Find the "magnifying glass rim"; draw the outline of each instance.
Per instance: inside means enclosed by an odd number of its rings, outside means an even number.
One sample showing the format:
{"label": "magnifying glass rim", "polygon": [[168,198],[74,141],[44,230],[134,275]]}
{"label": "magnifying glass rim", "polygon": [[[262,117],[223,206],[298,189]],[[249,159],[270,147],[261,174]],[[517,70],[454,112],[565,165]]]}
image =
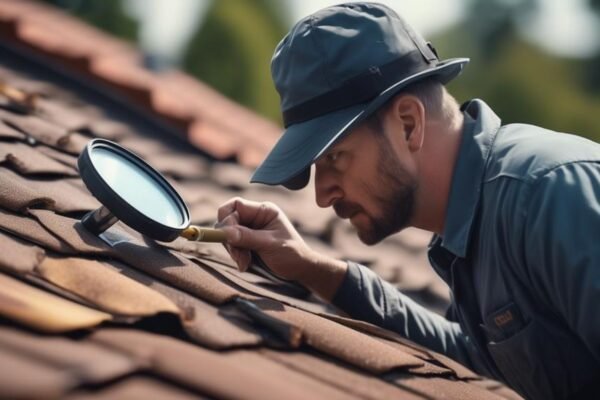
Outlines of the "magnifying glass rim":
{"label": "magnifying glass rim", "polygon": [[[179,194],[167,180],[157,171],[137,155],[114,142],[106,139],[96,138],[89,142],[78,158],[78,167],[83,181],[88,189],[109,211],[126,224],[143,234],[160,241],[171,241],[178,237],[182,230],[190,226],[190,215],[188,207]],[[141,212],[120,196],[105,180],[97,170],[91,155],[92,151],[99,148],[104,148],[125,158],[133,163],[144,171],[170,195],[178,205],[183,218],[182,224],[177,225],[168,225],[157,221]]]}

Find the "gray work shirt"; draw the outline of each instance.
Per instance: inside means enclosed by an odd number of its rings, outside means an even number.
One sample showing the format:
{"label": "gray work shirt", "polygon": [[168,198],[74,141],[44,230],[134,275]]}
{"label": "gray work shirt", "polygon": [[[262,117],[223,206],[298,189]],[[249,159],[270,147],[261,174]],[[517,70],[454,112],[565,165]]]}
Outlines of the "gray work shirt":
{"label": "gray work shirt", "polygon": [[482,100],[474,100],[464,104],[465,126],[453,177],[443,236],[434,235],[429,250],[429,259],[434,269],[451,288],[452,302],[445,319],[423,308],[363,266],[350,262],[347,274],[332,302],[352,316],[397,332],[414,341],[451,357],[481,374],[503,381],[526,397],[533,399],[563,399],[600,389],[600,223],[600,145],[582,138],[523,124],[500,125],[500,120]]}

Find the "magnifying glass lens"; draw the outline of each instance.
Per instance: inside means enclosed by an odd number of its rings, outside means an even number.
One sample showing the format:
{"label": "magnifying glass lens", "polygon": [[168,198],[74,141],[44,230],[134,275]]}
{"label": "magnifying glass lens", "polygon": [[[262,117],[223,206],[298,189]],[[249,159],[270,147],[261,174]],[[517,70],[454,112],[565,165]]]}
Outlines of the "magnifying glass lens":
{"label": "magnifying glass lens", "polygon": [[174,200],[172,195],[155,179],[126,157],[121,156],[113,151],[100,147],[92,149],[90,156],[92,162],[96,170],[108,185],[124,200],[147,217],[168,226],[177,227],[184,223],[184,217],[180,211],[180,207]]}

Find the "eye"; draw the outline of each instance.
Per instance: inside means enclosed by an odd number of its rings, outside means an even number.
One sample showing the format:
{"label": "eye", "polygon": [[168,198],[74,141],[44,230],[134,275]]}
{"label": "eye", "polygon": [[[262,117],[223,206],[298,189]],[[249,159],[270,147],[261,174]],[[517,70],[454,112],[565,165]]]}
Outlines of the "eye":
{"label": "eye", "polygon": [[340,152],[329,152],[326,157],[329,162],[332,163],[336,162],[339,158],[340,154]]}

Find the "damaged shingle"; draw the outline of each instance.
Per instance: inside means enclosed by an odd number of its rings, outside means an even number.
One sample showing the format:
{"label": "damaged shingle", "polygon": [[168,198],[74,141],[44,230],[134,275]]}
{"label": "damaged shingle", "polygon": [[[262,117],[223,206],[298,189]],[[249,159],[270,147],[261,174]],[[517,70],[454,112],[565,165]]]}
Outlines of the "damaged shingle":
{"label": "damaged shingle", "polygon": [[92,303],[104,311],[125,316],[146,316],[164,312],[179,314],[177,306],[164,296],[154,290],[148,288],[144,285],[114,271],[97,261],[80,258],[47,257],[36,267],[36,273],[48,281],[71,292]]}
{"label": "damaged shingle", "polygon": [[0,305],[0,315],[44,332],[54,333],[86,328],[94,326],[111,319],[111,315],[90,308],[62,298],[22,282],[5,274],[0,273],[0,285],[2,289]]}

